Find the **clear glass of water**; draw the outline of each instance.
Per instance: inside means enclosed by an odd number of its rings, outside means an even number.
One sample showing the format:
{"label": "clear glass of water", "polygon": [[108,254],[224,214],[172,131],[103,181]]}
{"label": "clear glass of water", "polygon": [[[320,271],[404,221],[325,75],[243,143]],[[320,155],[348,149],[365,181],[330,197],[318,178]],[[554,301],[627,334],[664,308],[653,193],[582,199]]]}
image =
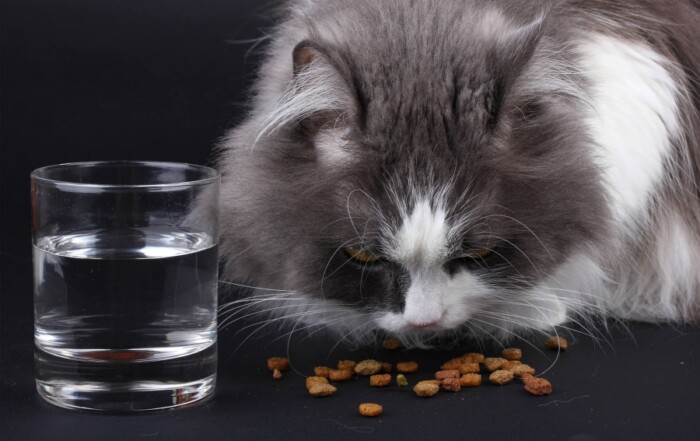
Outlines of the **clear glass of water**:
{"label": "clear glass of water", "polygon": [[31,189],[33,240],[36,384],[40,396],[49,402],[65,408],[123,412],[173,408],[202,400],[213,395],[216,381],[217,350],[216,341],[219,173],[211,168],[186,164],[154,162],[112,161],[59,164],[38,169],[31,174]]}

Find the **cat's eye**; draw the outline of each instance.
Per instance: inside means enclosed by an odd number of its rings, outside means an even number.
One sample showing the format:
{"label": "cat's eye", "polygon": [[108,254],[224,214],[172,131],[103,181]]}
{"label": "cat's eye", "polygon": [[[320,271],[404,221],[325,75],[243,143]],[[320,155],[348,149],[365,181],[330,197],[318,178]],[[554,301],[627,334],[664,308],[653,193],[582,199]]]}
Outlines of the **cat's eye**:
{"label": "cat's eye", "polygon": [[493,263],[491,257],[496,255],[497,253],[491,249],[483,248],[478,249],[472,249],[462,253],[459,257],[454,258],[446,262],[443,267],[448,274],[453,275],[458,272],[462,268],[481,269],[485,269]]}
{"label": "cat's eye", "polygon": [[344,248],[348,256],[357,262],[362,263],[371,263],[380,260],[380,257],[366,250],[365,250],[351,246],[348,246]]}

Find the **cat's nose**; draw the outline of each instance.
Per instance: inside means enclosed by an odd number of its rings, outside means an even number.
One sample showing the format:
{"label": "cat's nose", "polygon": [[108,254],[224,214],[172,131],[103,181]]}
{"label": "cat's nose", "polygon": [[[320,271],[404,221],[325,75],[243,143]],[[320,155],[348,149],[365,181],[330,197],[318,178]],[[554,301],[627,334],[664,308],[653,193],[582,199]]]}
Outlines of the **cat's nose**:
{"label": "cat's nose", "polygon": [[436,305],[420,305],[423,307],[415,307],[418,305],[412,304],[407,304],[407,306],[404,310],[403,314],[403,318],[406,324],[412,328],[417,329],[432,327],[441,321],[444,315],[444,309]]}
{"label": "cat's nose", "polygon": [[442,303],[442,295],[434,290],[425,289],[419,284],[413,284],[407,291],[403,313],[403,319],[408,326],[415,328],[423,328],[430,327],[438,323],[442,318],[445,313],[445,309]]}

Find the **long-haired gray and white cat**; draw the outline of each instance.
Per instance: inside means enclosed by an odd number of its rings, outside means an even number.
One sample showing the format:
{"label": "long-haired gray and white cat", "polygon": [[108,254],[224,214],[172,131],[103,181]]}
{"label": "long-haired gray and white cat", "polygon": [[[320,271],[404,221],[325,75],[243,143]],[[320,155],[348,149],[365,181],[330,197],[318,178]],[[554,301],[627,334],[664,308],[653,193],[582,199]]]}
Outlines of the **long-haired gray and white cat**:
{"label": "long-haired gray and white cat", "polygon": [[698,0],[489,1],[485,0],[302,0],[290,2],[273,34],[253,91],[249,115],[220,144],[223,279],[259,287],[251,297],[229,305],[231,311],[257,307],[300,328],[328,327],[353,340],[384,330],[416,345],[435,335],[477,335],[501,339],[530,330],[551,332],[553,327],[599,315],[653,321],[695,321],[700,318],[700,4]]}

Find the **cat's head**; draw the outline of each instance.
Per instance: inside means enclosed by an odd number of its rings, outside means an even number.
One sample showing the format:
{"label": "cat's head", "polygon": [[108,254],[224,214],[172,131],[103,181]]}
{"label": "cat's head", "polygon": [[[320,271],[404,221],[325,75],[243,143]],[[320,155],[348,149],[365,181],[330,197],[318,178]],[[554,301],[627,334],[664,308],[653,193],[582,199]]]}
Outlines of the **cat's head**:
{"label": "cat's head", "polygon": [[466,326],[476,332],[505,334],[516,328],[543,328],[564,321],[569,307],[586,301],[556,288],[556,273],[601,236],[607,216],[600,176],[588,153],[585,131],[580,120],[580,82],[569,69],[568,53],[547,38],[545,16],[525,11],[530,19],[524,22],[495,9],[463,9],[449,2],[400,8],[397,2],[365,2],[310,7],[301,14],[292,14],[280,28],[256,86],[257,95],[249,120],[231,133],[222,146],[222,251],[227,262],[224,277],[286,292],[287,297],[262,290],[260,295],[275,298],[274,309],[305,324],[322,323],[351,332],[379,328],[401,335],[425,335]]}

